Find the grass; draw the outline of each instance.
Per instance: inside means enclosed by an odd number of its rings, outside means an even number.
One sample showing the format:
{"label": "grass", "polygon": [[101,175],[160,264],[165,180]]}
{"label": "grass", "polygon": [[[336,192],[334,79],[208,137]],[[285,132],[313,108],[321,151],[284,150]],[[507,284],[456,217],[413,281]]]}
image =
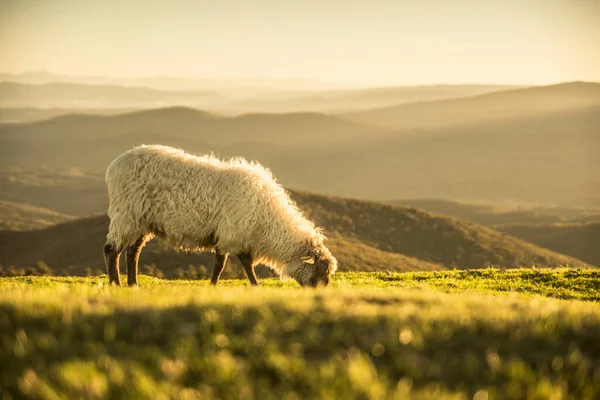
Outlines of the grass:
{"label": "grass", "polygon": [[[427,272],[392,273],[386,272],[350,272],[338,273],[333,276],[331,288],[394,288],[421,289],[454,293],[468,292],[493,294],[510,293],[529,298],[538,295],[563,299],[575,299],[591,301],[600,301],[600,270],[563,268],[551,269],[514,269],[504,270],[490,268],[477,270],[458,270]],[[32,284],[38,287],[77,286],[91,286],[102,285],[107,282],[106,276],[84,277],[60,277],[48,276],[42,277],[23,276],[0,279],[0,289],[25,284]],[[141,287],[175,286],[180,287],[209,287],[209,280],[167,280],[146,276],[140,276]],[[262,287],[273,288],[293,288],[298,286],[295,281],[282,282],[279,278],[264,278],[259,280]],[[221,279],[219,287],[239,287],[248,285],[247,279]],[[122,276],[122,282],[126,282],[126,276]]]}
{"label": "grass", "polygon": [[0,398],[221,398],[302,399],[306,398],[491,399],[594,399],[600,397],[600,275],[592,270],[492,270],[394,274],[378,273],[338,273],[331,288],[322,290],[300,289],[295,283],[264,279],[260,288],[249,288],[244,280],[223,281],[221,287],[211,288],[206,281],[176,281],[142,277],[140,288],[116,288],[105,285],[106,278],[17,277],[0,279]]}

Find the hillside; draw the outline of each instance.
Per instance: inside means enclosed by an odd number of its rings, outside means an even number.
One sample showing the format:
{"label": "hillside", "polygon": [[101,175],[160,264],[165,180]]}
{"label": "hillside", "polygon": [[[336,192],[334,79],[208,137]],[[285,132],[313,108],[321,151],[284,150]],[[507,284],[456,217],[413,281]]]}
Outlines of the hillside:
{"label": "hillside", "polygon": [[127,108],[34,108],[30,107],[16,108],[8,108],[0,108],[0,123],[29,123],[77,113],[89,115],[116,115],[135,111],[135,109]]}
{"label": "hillside", "polygon": [[[504,268],[513,268],[525,266],[554,267],[561,265],[586,266],[582,261],[549,251],[478,225],[414,209],[347,199],[334,198],[292,191],[293,197],[310,218],[317,221],[329,236],[331,249],[338,258],[340,270],[379,271],[435,270],[447,268],[484,268],[492,265]],[[43,261],[53,269],[80,275],[86,273],[88,266],[93,271],[103,271],[104,265],[101,250],[107,232],[108,220],[105,215],[84,218],[43,229],[25,232],[0,232],[0,265],[21,268],[35,266],[38,261]],[[179,268],[185,269],[188,265],[209,266],[196,273],[205,276],[212,266],[212,255],[206,254],[200,256],[177,253],[166,249],[157,241],[152,241],[143,252],[140,261],[142,265],[155,265],[167,276],[174,277],[182,274]],[[239,267],[230,267],[227,273],[236,276],[242,271]]]}
{"label": "hillside", "polygon": [[306,157],[311,160],[323,157],[321,153],[339,149],[352,148],[357,142],[364,143],[390,134],[387,130],[350,122],[331,116],[315,113],[273,114],[251,114],[234,117],[227,117],[188,108],[176,107],[143,111],[113,116],[89,115],[68,115],[34,123],[7,125],[0,131],[0,165],[68,167],[75,166],[104,171],[109,162],[120,153],[138,144],[159,143],[181,147],[193,152],[213,152],[226,156],[244,155],[249,158],[263,159],[267,157],[280,165],[287,155],[295,155],[295,161]]}
{"label": "hillside", "polygon": [[343,198],[324,196],[294,191],[291,195],[308,216],[324,226],[327,232],[337,232],[348,238],[356,239],[385,251],[398,253],[430,262],[440,263],[449,268],[455,267],[460,269],[481,268],[493,265],[505,268],[513,268],[523,266],[553,266],[568,264],[581,265],[580,261],[538,247],[480,225],[417,209]]}
{"label": "hillside", "polygon": [[[568,221],[597,221],[599,213],[595,209],[590,210],[574,208],[538,208],[515,210],[492,204],[458,202],[439,200],[407,200],[395,202],[398,204],[422,209],[464,220],[492,226],[495,230],[498,224],[500,230],[522,240],[574,257],[595,265],[600,263],[594,255],[594,241],[597,236],[592,235],[588,241],[575,229],[562,230],[565,236],[555,242],[541,240],[531,233],[539,229],[521,225],[526,224],[554,223]],[[50,209],[69,215],[84,216],[90,213],[102,213],[106,211],[108,203],[102,176],[83,170],[57,170],[49,169],[27,170],[12,169],[0,174],[0,200],[33,204],[38,207]],[[362,270],[405,270],[436,269],[418,259],[405,257],[384,247],[373,247],[347,235],[347,227],[337,229],[344,234],[330,233],[332,251],[344,256],[350,265],[360,265]],[[187,265],[212,265],[212,258],[178,255],[172,266]],[[158,246],[152,259],[159,264],[169,263],[169,256],[164,256]],[[151,245],[144,251],[148,253],[153,251],[155,245]],[[570,243],[570,245],[557,247],[556,243]],[[304,205],[310,208],[314,205],[308,200]],[[505,224],[517,224],[514,230]],[[589,243],[589,248],[585,247],[584,243]],[[539,228],[542,233],[545,228]],[[588,250],[581,251],[582,247]]]}
{"label": "hillside", "polygon": [[[519,87],[504,85],[432,85],[397,87],[353,88],[336,88],[319,85],[302,89],[299,85],[295,88],[285,84],[279,86],[275,80],[271,85],[254,85],[240,81],[217,85],[213,82],[184,85],[175,90],[164,90],[166,85],[153,85],[151,81],[113,82],[75,82],[65,77],[57,77],[56,81],[39,80],[35,85],[14,77],[0,75],[0,100],[0,107],[11,108],[13,115],[19,116],[19,109],[25,109],[20,118],[16,119],[22,121],[35,115],[42,116],[45,109],[55,109],[54,115],[65,114],[59,109],[88,109],[92,113],[107,108],[124,107],[140,109],[175,105],[202,108],[229,114],[255,113],[338,112],[389,106],[405,103],[470,96]],[[4,120],[4,112],[0,109],[0,121]],[[26,109],[33,109],[27,114]]]}
{"label": "hillside", "polygon": [[[396,132],[346,121],[336,117],[317,113],[273,114],[257,114],[229,117],[183,108],[158,109],[115,116],[70,115],[36,123],[4,125],[0,130],[0,166],[18,165],[32,169],[44,165],[63,168],[72,166],[91,169],[102,175],[111,159],[137,144],[159,143],[178,146],[195,153],[212,152],[221,156],[242,156],[259,161],[270,168],[284,185],[318,193],[386,201],[391,199],[436,198],[497,202],[509,201],[574,206],[600,207],[600,161],[594,149],[600,148],[600,107],[563,111],[465,127],[448,127],[421,134],[406,131]],[[427,118],[437,120],[436,114]]]}
{"label": "hillside", "polygon": [[76,76],[52,73],[45,71],[30,71],[19,74],[0,73],[0,80],[30,85],[41,85],[59,82],[84,85],[101,85],[132,87],[141,87],[167,91],[203,90],[216,91],[223,91],[231,95],[247,95],[280,91],[311,91],[341,89],[347,85],[336,84],[310,79],[293,78],[289,79],[281,78],[207,78],[199,79],[170,76],[153,76],[130,78],[119,78],[104,76]]}
{"label": "hillside", "polygon": [[494,85],[424,85],[422,86],[390,87],[380,87],[360,89],[326,90],[307,92],[290,91],[286,92],[281,91],[254,96],[214,107],[214,109],[227,113],[236,112],[242,113],[257,112],[267,112],[271,113],[284,112],[311,111],[331,113],[336,113],[363,110],[379,107],[394,106],[400,104],[472,96],[497,91],[518,88],[514,86]]}
{"label": "hillside", "polygon": [[0,200],[0,230],[7,230],[16,231],[37,229],[74,219],[72,216],[58,213],[48,209],[37,207],[24,203],[15,203]]}
{"label": "hillside", "polygon": [[343,114],[344,118],[354,121],[366,123],[391,129],[408,130],[424,130],[477,125],[494,123],[499,121],[516,120],[523,118],[582,109],[600,106],[600,83],[586,82],[570,82],[556,85],[500,91],[472,97],[406,104],[352,113]]}
{"label": "hillside", "polygon": [[464,202],[440,199],[408,199],[393,201],[390,204],[404,205],[431,211],[488,226],[515,224],[548,224],[566,222],[585,222],[600,221],[600,209],[594,208],[582,208],[547,206],[519,205],[507,203],[486,203]]}
{"label": "hillside", "polygon": [[73,168],[62,169],[48,168],[25,169],[13,167],[0,169],[0,200],[16,203],[24,203],[52,210],[62,214],[81,216],[94,212],[105,212],[108,204],[107,193],[104,183],[104,175],[83,169]]}
{"label": "hillside", "polygon": [[600,266],[600,251],[598,247],[600,243],[600,221],[596,222],[580,223],[566,223],[527,225],[507,225],[494,227],[497,230],[554,251],[564,254],[568,254],[593,265]]}
{"label": "hillside", "polygon": [[[0,266],[21,268],[34,267],[42,260],[56,273],[68,273],[72,275],[84,275],[89,273],[88,268],[95,274],[104,272],[104,262],[101,251],[108,229],[108,218],[104,215],[83,218],[42,229],[24,232],[0,231]],[[374,245],[364,243],[352,238],[346,240],[340,233],[334,233],[329,240],[330,248],[338,258],[340,271],[356,270],[367,271],[401,271],[438,270],[446,268],[438,263],[424,261],[392,252],[380,250]],[[213,255],[209,253],[195,254],[176,252],[163,246],[158,240],[152,240],[145,248],[140,258],[140,265],[154,265],[164,276],[173,277],[203,278],[209,276],[213,266]],[[224,277],[244,277],[243,268],[233,256],[224,272]],[[264,268],[259,273],[263,276],[273,276],[268,269]],[[141,272],[156,274],[153,270],[149,270],[142,267]]]}
{"label": "hillside", "polygon": [[373,135],[382,135],[390,132],[387,130],[351,122],[329,115],[308,112],[281,114],[247,114],[231,117],[185,107],[169,107],[139,111],[116,115],[93,115],[77,114],[61,116],[47,120],[17,125],[2,130],[1,138],[8,139],[35,140],[49,143],[67,140],[97,140],[139,134],[161,134],[189,140],[203,140],[219,145],[243,142],[267,142],[281,144],[297,144],[309,141],[316,141],[320,144],[331,143],[344,139],[374,139]]}
{"label": "hillside", "polygon": [[87,85],[61,82],[38,85],[29,85],[12,82],[0,82],[0,106],[15,108],[27,107],[48,108],[97,108],[132,107],[137,108],[176,105],[184,105],[201,107],[225,101],[229,98],[212,91],[162,91],[154,89],[113,85]]}
{"label": "hillside", "polygon": [[489,226],[496,230],[520,239],[557,252],[577,258],[593,265],[600,265],[600,253],[597,246],[600,241],[600,210],[595,208],[586,208],[517,206],[508,204],[471,203],[434,199],[415,199],[392,202],[391,203],[415,207]]}

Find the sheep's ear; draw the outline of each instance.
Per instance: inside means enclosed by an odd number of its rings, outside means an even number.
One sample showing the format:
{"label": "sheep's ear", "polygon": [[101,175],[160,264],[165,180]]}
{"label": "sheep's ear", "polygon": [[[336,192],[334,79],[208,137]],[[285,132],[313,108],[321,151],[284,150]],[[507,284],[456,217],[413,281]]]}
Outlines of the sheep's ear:
{"label": "sheep's ear", "polygon": [[314,264],[315,262],[315,261],[314,257],[308,256],[305,256],[301,257],[301,259],[302,261],[308,264]]}

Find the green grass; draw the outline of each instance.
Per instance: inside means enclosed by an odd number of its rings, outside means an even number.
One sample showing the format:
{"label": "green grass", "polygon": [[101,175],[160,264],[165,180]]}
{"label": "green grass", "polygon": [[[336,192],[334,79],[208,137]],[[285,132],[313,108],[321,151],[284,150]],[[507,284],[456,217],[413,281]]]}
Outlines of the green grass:
{"label": "green grass", "polygon": [[[563,299],[576,299],[592,301],[600,301],[600,270],[563,268],[553,269],[514,269],[504,270],[489,268],[477,270],[459,270],[428,272],[393,273],[383,272],[348,272],[334,274],[331,288],[413,288],[456,293],[469,292],[497,294],[504,293],[516,294],[528,298],[538,295]],[[39,287],[74,286],[90,286],[103,285],[108,282],[106,276],[84,277],[58,277],[48,276],[44,277],[22,276],[23,277],[0,278],[0,288],[11,287],[15,285],[32,284]],[[140,283],[142,287],[172,286],[185,287],[209,286],[209,280],[165,280],[147,276],[140,276]],[[284,287],[289,288],[299,287],[295,281],[283,282],[277,278],[260,279],[261,286],[272,288]],[[220,280],[219,287],[233,287],[248,286],[247,279]],[[122,281],[126,283],[126,276],[122,276]]]}
{"label": "green grass", "polygon": [[17,277],[0,279],[0,398],[129,398],[187,398],[302,399],[306,398],[493,399],[594,399],[600,397],[600,275],[592,270],[492,270],[394,274],[378,273],[338,273],[331,288],[319,290],[301,289],[295,283],[261,279],[262,287],[250,289],[245,281],[223,281],[219,288],[209,287],[206,281],[177,281],[143,277],[139,288],[118,288],[105,285],[106,278]]}

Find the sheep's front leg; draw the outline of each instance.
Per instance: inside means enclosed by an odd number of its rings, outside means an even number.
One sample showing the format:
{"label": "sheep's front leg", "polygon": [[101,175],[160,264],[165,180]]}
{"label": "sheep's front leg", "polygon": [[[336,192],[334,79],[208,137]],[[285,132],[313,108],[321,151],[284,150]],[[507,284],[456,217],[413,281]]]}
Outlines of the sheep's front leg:
{"label": "sheep's front leg", "polygon": [[112,243],[106,243],[104,247],[104,256],[107,273],[109,277],[109,284],[114,284],[120,286],[119,259],[122,250],[118,248]]}
{"label": "sheep's front leg", "polygon": [[145,242],[145,238],[141,236],[134,244],[127,247],[126,256],[126,262],[128,281],[129,286],[138,285],[138,262],[141,251]]}
{"label": "sheep's front leg", "polygon": [[212,285],[217,285],[220,276],[224,269],[228,255],[222,253],[217,249],[215,249],[215,258],[211,282]]}
{"label": "sheep's front leg", "polygon": [[253,262],[252,256],[248,253],[243,253],[238,255],[238,258],[242,264],[245,270],[251,285],[255,286],[258,285],[257,277],[256,276],[254,271]]}

